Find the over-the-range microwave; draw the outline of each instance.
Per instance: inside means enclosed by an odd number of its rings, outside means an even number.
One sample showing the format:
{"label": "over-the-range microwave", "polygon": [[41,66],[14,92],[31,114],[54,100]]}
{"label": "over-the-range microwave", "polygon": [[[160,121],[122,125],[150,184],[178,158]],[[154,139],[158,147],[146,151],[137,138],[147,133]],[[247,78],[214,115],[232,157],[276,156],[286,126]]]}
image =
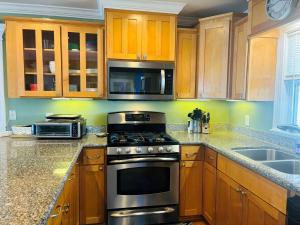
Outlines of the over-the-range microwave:
{"label": "over-the-range microwave", "polygon": [[123,61],[108,61],[107,71],[108,77],[108,99],[113,100],[174,100],[174,72],[175,64],[171,62],[166,63],[160,62],[145,62]]}

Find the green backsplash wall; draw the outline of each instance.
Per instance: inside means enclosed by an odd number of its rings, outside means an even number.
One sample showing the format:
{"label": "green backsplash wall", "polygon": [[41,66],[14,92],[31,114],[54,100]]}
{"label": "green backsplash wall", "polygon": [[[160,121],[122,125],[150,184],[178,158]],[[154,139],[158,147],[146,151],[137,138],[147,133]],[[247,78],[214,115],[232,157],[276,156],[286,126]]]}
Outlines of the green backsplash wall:
{"label": "green backsplash wall", "polygon": [[239,102],[230,102],[229,109],[229,113],[230,117],[229,119],[232,124],[238,126],[244,126],[245,124],[245,116],[249,114],[250,120],[250,128],[262,130],[269,130],[272,128],[273,118],[273,102],[247,102],[243,101]]}
{"label": "green backsplash wall", "polygon": [[212,123],[229,123],[229,103],[225,101],[172,101],[164,102],[144,101],[140,102],[134,101],[119,101],[97,100],[67,100],[23,99],[9,99],[7,102],[8,109],[17,111],[17,120],[10,123],[10,125],[15,124],[29,124],[38,120],[44,119],[46,113],[75,113],[82,114],[87,120],[89,125],[102,125],[106,124],[106,116],[108,112],[121,111],[141,110],[150,111],[159,111],[167,113],[167,122],[173,124],[187,123],[187,114],[197,107],[210,112],[212,119]]}

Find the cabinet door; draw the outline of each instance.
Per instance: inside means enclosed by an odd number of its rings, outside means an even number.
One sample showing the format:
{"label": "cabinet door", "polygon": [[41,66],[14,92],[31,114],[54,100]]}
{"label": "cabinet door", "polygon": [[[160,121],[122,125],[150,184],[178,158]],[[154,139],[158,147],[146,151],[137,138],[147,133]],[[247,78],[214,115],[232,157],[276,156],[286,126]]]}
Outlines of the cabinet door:
{"label": "cabinet door", "polygon": [[210,98],[225,99],[227,96],[227,88],[228,72],[229,56],[230,34],[230,27],[231,21],[228,19],[222,19],[214,21],[204,21],[203,24],[200,22],[199,50],[199,56],[198,67],[199,65],[198,96],[200,98]]}
{"label": "cabinet door", "polygon": [[62,214],[63,206],[65,199],[64,193],[63,191],[59,198],[56,204],[51,212],[50,218],[48,219],[47,224],[48,225],[61,225],[62,221]]}
{"label": "cabinet door", "polygon": [[250,192],[245,191],[243,192],[244,198],[244,212],[245,210],[243,221],[244,221],[244,225],[285,225],[286,223],[286,219],[284,214],[259,198],[257,196]]}
{"label": "cabinet door", "polygon": [[202,175],[203,161],[182,161],[180,171],[180,217],[193,216],[200,216],[202,213]]}
{"label": "cabinet door", "polygon": [[[61,78],[61,55],[60,26],[55,24],[35,23],[20,23],[17,25],[16,40],[16,44],[15,49],[8,49],[8,51],[17,51],[16,60],[13,65],[8,65],[8,68],[15,65],[16,61],[18,64],[16,86],[18,95],[22,97],[58,97],[62,95]],[[7,61],[11,63],[13,62]]]}
{"label": "cabinet door", "polygon": [[215,223],[216,202],[216,183],[217,175],[216,168],[205,162],[204,164],[203,171],[203,215],[206,220],[210,225],[214,225]]}
{"label": "cabinet door", "polygon": [[68,182],[70,182],[70,215],[71,213],[70,220],[70,225],[79,225],[79,168],[78,164],[75,164],[73,168],[72,172],[69,178]]}
{"label": "cabinet door", "polygon": [[107,48],[106,46],[107,52],[107,57],[111,59],[129,59],[140,60],[141,58],[142,20],[142,15],[123,12],[107,11],[106,14],[106,31]]}
{"label": "cabinet door", "polygon": [[192,99],[196,97],[196,57],[197,51],[196,53],[197,45],[197,29],[178,29],[178,45],[177,64],[176,87],[176,97],[180,99],[187,99],[191,98]]}
{"label": "cabinet door", "polygon": [[233,63],[232,70],[231,93],[231,98],[234,99],[238,100],[245,99],[246,97],[246,82],[247,54],[247,47],[248,27],[247,18],[245,18],[235,26],[234,31],[234,40]]}
{"label": "cabinet door", "polygon": [[63,66],[63,93],[64,97],[90,97],[92,98],[103,97],[104,93],[104,76],[103,47],[103,28],[99,27],[85,26],[70,26],[66,25],[62,27],[62,44]]}
{"label": "cabinet door", "polygon": [[241,189],[240,185],[225,175],[218,171],[217,176],[217,183],[216,216],[216,225],[243,225],[243,199],[241,193]]}
{"label": "cabinet door", "polygon": [[88,165],[86,166],[80,166],[80,224],[94,224],[103,223],[105,219],[105,215],[104,209],[105,205],[104,194],[104,165]]}
{"label": "cabinet door", "polygon": [[143,15],[143,28],[142,51],[142,60],[147,60],[168,61],[175,61],[175,50],[176,28],[176,16],[149,15]]}
{"label": "cabinet door", "polygon": [[274,97],[275,82],[276,74],[277,48],[277,43],[278,39],[274,37],[256,37],[250,40],[249,57],[248,75],[247,100],[254,101],[273,101]]}

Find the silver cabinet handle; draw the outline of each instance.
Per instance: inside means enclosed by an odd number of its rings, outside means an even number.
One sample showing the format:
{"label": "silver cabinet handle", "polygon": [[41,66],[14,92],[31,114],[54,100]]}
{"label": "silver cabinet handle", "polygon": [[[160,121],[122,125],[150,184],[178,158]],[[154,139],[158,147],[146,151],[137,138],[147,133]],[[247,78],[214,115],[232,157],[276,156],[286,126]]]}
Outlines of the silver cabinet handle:
{"label": "silver cabinet handle", "polygon": [[146,60],[147,60],[147,54],[144,54],[143,59]]}
{"label": "silver cabinet handle", "polygon": [[161,71],[161,87],[160,94],[164,94],[165,92],[165,71],[163,68]]}
{"label": "silver cabinet handle", "polygon": [[172,161],[177,161],[177,158],[166,158],[160,157],[162,158],[136,158],[120,160],[113,160],[109,162],[113,164],[123,163],[140,162],[146,162],[161,161],[165,162]]}
{"label": "silver cabinet handle", "polygon": [[141,210],[126,210],[118,212],[113,213],[112,212],[111,217],[121,217],[136,216],[140,216],[156,214],[166,214],[171,213],[175,211],[174,209],[169,207],[164,207],[166,208],[161,208],[161,209],[145,211]]}
{"label": "silver cabinet handle", "polygon": [[101,158],[101,155],[97,155],[93,157],[89,156],[85,156],[87,157],[87,159],[91,160],[95,160]]}
{"label": "silver cabinet handle", "polygon": [[51,214],[50,217],[51,218],[56,218],[60,216],[62,211],[62,207],[61,206],[57,206],[57,211],[59,211],[55,214]]}
{"label": "silver cabinet handle", "polygon": [[243,191],[241,191],[242,196],[243,195],[247,195],[247,192]]}
{"label": "silver cabinet handle", "polygon": [[141,59],[141,55],[139,54],[137,54],[137,59],[140,60]]}
{"label": "silver cabinet handle", "polygon": [[243,191],[239,188],[236,188],[235,191],[237,192],[241,192]]}
{"label": "silver cabinet handle", "polygon": [[186,153],[186,157],[189,158],[195,157],[199,154],[197,153]]}

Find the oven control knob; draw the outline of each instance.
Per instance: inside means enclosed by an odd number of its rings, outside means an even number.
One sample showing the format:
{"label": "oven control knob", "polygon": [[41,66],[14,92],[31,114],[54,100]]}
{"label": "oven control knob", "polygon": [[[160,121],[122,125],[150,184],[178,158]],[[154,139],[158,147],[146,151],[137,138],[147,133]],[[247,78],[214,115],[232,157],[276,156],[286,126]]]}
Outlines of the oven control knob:
{"label": "oven control knob", "polygon": [[142,149],[139,147],[137,147],[136,150],[137,153],[141,153]]}
{"label": "oven control knob", "polygon": [[148,152],[150,153],[154,151],[153,147],[148,147]]}
{"label": "oven control knob", "polygon": [[117,154],[121,154],[122,153],[122,149],[121,148],[117,148],[116,150]]}
{"label": "oven control knob", "polygon": [[125,152],[126,150],[126,153],[130,154],[129,153],[131,152],[130,148],[126,148]]}
{"label": "oven control knob", "polygon": [[170,146],[167,147],[167,152],[172,152],[172,147]]}
{"label": "oven control knob", "polygon": [[159,152],[163,152],[164,150],[164,148],[163,147],[159,147],[158,150]]}

